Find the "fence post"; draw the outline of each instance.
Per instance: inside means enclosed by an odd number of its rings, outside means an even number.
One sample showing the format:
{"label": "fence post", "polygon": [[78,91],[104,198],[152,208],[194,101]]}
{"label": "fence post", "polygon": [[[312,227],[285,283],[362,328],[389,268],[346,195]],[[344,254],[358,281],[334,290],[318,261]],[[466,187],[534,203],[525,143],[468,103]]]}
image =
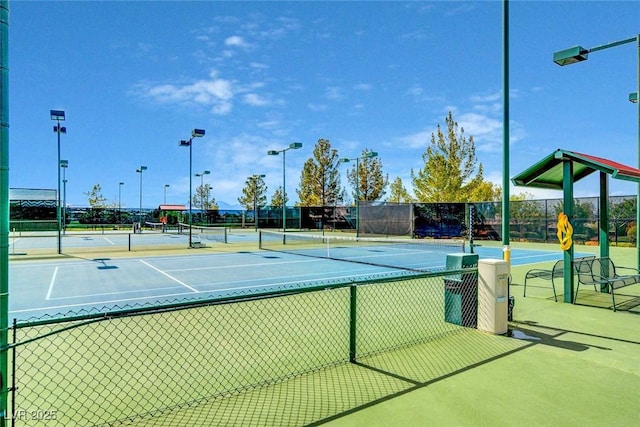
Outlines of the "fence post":
{"label": "fence post", "polygon": [[356,326],[357,316],[356,312],[357,306],[357,285],[353,284],[350,287],[350,336],[349,355],[349,359],[351,363],[356,363]]}

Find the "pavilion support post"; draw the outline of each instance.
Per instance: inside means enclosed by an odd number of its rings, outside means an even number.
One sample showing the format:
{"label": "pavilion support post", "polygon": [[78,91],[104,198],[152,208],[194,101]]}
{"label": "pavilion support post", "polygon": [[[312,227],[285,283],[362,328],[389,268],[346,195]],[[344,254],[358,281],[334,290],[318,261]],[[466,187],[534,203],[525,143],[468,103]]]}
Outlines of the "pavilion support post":
{"label": "pavilion support post", "polygon": [[600,171],[600,186],[599,209],[599,233],[600,257],[605,258],[609,256],[609,235],[608,231],[609,227],[609,205],[608,201],[609,197],[609,182],[607,173]]}
{"label": "pavilion support post", "polygon": [[[573,223],[574,210],[573,183],[574,185],[573,172],[573,162],[566,158],[563,162],[563,199],[564,213],[568,218],[570,223]],[[565,250],[563,255],[564,264],[563,275],[564,282],[563,301],[566,303],[573,303],[574,287],[573,261],[574,257],[574,246],[572,243],[568,250]]]}

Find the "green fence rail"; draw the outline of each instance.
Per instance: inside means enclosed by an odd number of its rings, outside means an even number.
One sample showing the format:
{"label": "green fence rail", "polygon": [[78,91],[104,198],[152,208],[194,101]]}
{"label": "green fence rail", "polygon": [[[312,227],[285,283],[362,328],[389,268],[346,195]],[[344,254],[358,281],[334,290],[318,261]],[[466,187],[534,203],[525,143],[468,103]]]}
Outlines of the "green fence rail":
{"label": "green fence rail", "polygon": [[[351,283],[329,284],[265,294],[251,294],[221,299],[81,316],[14,323],[9,351],[11,356],[10,413],[14,425],[93,425],[245,425],[249,424],[300,425],[317,422],[370,400],[415,385],[391,376],[374,386],[357,384],[385,367],[379,364],[381,355],[413,345],[432,342],[442,351],[445,339],[467,333],[470,329],[445,321],[444,274],[461,273],[459,272],[374,277]],[[445,375],[471,361],[446,356],[430,369],[445,369],[436,375]],[[371,365],[349,380],[349,370]]]}

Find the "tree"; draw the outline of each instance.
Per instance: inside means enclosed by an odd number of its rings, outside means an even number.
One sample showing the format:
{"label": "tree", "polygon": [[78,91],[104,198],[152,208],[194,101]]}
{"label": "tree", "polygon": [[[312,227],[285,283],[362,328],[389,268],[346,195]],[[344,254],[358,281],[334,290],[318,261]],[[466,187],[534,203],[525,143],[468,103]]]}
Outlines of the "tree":
{"label": "tree", "polygon": [[88,202],[91,208],[95,208],[97,209],[105,207],[106,198],[102,196],[100,184],[95,184],[90,191],[82,193],[88,197]]}
{"label": "tree", "polygon": [[218,210],[218,206],[213,196],[211,196],[211,187],[208,183],[197,187],[192,201],[195,207],[203,210],[203,214],[210,210]]}
{"label": "tree", "polygon": [[387,202],[400,203],[410,203],[414,202],[414,198],[409,194],[402,181],[400,177],[396,177],[396,179],[389,185],[390,193],[386,200]]}
{"label": "tree", "polygon": [[267,197],[266,198],[267,187],[261,175],[254,175],[246,179],[244,188],[242,190],[242,196],[237,199],[240,204],[244,206],[248,210],[252,210],[266,205]]}
{"label": "tree", "polygon": [[416,172],[410,170],[415,193],[419,202],[460,202],[483,201],[476,198],[478,197],[484,198],[487,191],[492,192],[492,184],[485,182],[483,176],[483,165],[477,162],[473,135],[467,139],[464,133],[464,128],[459,128],[450,111],[445,120],[446,124],[446,135],[438,124],[436,132],[431,134],[431,142],[422,156],[425,162],[424,167]]}
{"label": "tree", "polygon": [[314,148],[313,154],[313,158],[308,159],[305,163],[301,174],[300,183],[300,187],[297,191],[300,201],[301,206],[330,206],[334,205],[339,201],[342,194],[340,183],[338,165],[339,160],[337,149],[332,149],[329,141],[324,139],[319,139]]}
{"label": "tree", "polygon": [[[355,164],[347,173],[348,180],[354,189],[353,193],[354,199],[359,199],[361,201],[375,201],[383,197],[385,193],[385,189],[388,184],[388,175],[384,176],[382,172],[382,161],[377,157],[368,157],[372,151],[366,148],[362,153],[361,157],[357,163],[358,171]],[[357,185],[357,191],[355,190]]]}
{"label": "tree", "polygon": [[90,210],[83,215],[81,222],[86,223],[90,223],[94,224],[103,223],[105,207],[106,207],[106,198],[102,196],[100,184],[95,184],[90,191],[82,193],[88,197],[88,202],[90,206]]}
{"label": "tree", "polygon": [[282,189],[282,186],[279,186],[274,192],[271,197],[271,201],[270,205],[274,207],[282,207],[283,205],[283,198],[285,205],[288,201],[288,197],[285,198],[283,197],[284,193]]}

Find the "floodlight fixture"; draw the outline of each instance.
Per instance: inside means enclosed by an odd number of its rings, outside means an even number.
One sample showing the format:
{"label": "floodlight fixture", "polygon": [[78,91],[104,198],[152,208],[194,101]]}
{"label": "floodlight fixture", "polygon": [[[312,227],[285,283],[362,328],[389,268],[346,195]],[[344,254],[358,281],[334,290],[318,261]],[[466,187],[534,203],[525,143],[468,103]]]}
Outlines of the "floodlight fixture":
{"label": "floodlight fixture", "polygon": [[61,232],[62,228],[61,209],[61,201],[60,197],[61,189],[61,175],[60,166],[61,158],[60,160],[61,153],[60,134],[66,134],[66,127],[60,126],[60,122],[65,120],[65,110],[50,110],[50,118],[58,123],[52,129],[57,135],[57,158],[58,162],[57,173],[57,185],[56,208],[58,239],[58,254],[62,254],[62,237]]}
{"label": "floodlight fixture", "polygon": [[51,120],[62,121],[66,120],[65,119],[65,111],[63,110],[50,110],[50,114]]}
{"label": "floodlight fixture", "polygon": [[359,206],[360,202],[359,179],[359,161],[363,159],[373,158],[378,156],[378,152],[372,151],[365,151],[362,156],[353,158],[343,158],[339,159],[339,163],[347,163],[355,159],[356,163],[355,170],[356,170],[355,177],[356,182],[355,184],[356,202],[355,200],[356,216],[356,237],[359,237]]}
{"label": "floodlight fixture", "polygon": [[189,220],[189,248],[193,248],[192,233],[192,185],[193,187],[192,180],[193,175],[192,168],[192,143],[194,138],[198,137],[203,137],[205,134],[205,129],[200,129],[194,128],[191,133],[191,137],[187,140],[180,140],[179,146],[184,147],[189,147],[189,214],[188,212]]}
{"label": "floodlight fixture", "polygon": [[633,103],[638,103],[638,92],[634,92],[629,94],[629,101]]}
{"label": "floodlight fixture", "polygon": [[553,62],[561,66],[569,65],[587,60],[589,51],[581,46],[576,46],[560,51],[553,53]]}
{"label": "floodlight fixture", "polygon": [[63,168],[67,168],[68,166],[68,160],[60,160],[60,167]]}
{"label": "floodlight fixture", "polygon": [[283,232],[286,231],[286,178],[285,174],[286,156],[286,151],[293,149],[298,149],[302,147],[302,143],[298,142],[290,143],[288,147],[281,150],[271,150],[267,151],[267,155],[277,155],[282,152],[283,156],[283,174],[282,197],[282,210]]}

